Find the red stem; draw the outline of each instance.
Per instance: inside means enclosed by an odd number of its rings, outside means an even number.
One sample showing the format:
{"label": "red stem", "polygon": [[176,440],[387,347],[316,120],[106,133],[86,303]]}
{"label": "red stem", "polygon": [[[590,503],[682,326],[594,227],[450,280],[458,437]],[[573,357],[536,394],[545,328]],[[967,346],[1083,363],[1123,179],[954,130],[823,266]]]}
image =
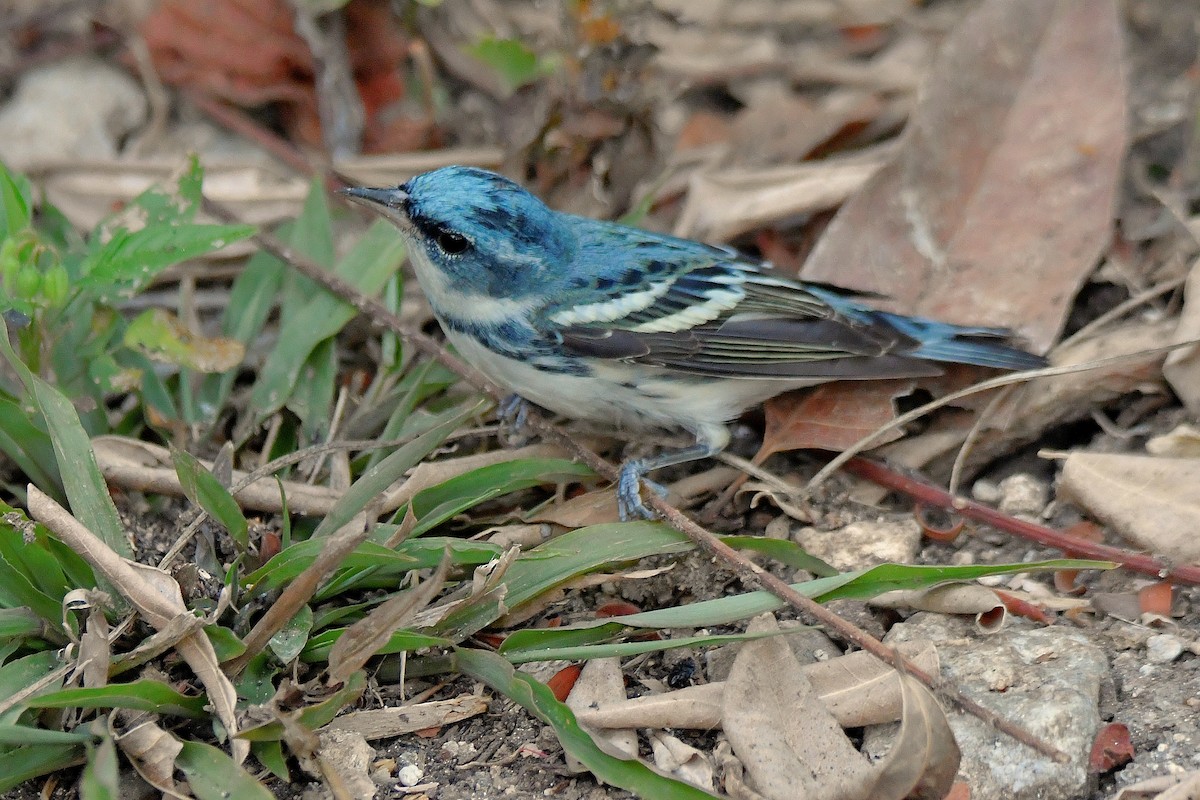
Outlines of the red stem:
{"label": "red stem", "polygon": [[941,488],[898,473],[878,462],[856,457],[843,466],[847,472],[887,488],[901,492],[924,504],[936,506],[1040,544],[1061,550],[1073,557],[1079,557],[1113,561],[1131,570],[1178,584],[1200,585],[1200,566],[1186,565],[1172,566],[1151,556],[1087,540],[1046,526],[1016,518],[973,500],[955,496]]}

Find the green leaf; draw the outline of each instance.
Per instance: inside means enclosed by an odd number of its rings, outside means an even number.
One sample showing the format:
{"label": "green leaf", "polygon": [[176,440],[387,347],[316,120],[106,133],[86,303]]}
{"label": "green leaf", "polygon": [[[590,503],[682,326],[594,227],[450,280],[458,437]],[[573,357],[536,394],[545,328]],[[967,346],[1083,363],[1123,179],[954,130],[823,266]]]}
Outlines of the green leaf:
{"label": "green leaf", "polygon": [[224,662],[242,654],[246,648],[241,639],[230,629],[219,625],[206,625],[203,629],[213,646],[219,662]]}
{"label": "green leaf", "polygon": [[[358,312],[352,305],[323,290],[319,290],[309,296],[302,306],[283,319],[276,347],[268,356],[252,391],[251,402],[259,416],[266,416],[282,408],[301,379],[301,373],[310,356],[320,343],[338,333]],[[375,295],[398,268],[404,256],[404,243],[389,224],[379,220],[338,264],[334,272],[365,294]]]}
{"label": "green leaf", "polygon": [[73,745],[61,744],[33,744],[3,750],[0,754],[0,792],[6,792],[33,778],[62,770],[83,763],[86,751],[82,744]]}
{"label": "green leaf", "polygon": [[[10,661],[0,666],[0,697],[9,698],[28,687],[39,683],[61,666],[57,653],[53,651],[42,651]],[[27,706],[23,704],[0,716],[0,722],[12,723],[15,719]],[[57,690],[57,683],[50,683],[41,692]]]}
{"label": "green leaf", "polygon": [[32,482],[60,502],[65,500],[58,474],[51,438],[35,424],[15,400],[0,396],[0,452],[9,457]]}
{"label": "green leaf", "polygon": [[31,186],[27,178],[11,173],[1,161],[0,164],[0,242],[30,227],[32,218]]}
{"label": "green leaf", "polygon": [[118,800],[120,793],[118,777],[119,773],[115,743],[111,737],[106,735],[101,738],[97,746],[89,749],[88,759],[79,784],[80,800]]}
{"label": "green leaf", "polygon": [[[398,630],[393,633],[386,644],[377,651],[376,655],[384,655],[402,652],[412,652],[428,648],[442,648],[451,646],[452,642],[444,638],[407,630]],[[322,663],[328,660],[329,654],[333,645],[348,628],[338,628],[323,631],[310,639],[301,656],[301,660],[307,663]]]}
{"label": "green leaf", "polygon": [[93,251],[85,263],[83,276],[75,286],[94,294],[98,299],[109,302],[133,295],[165,268],[221,249],[232,243],[252,236],[256,231],[255,226],[188,223],[150,225],[134,232],[118,228],[105,244]]}
{"label": "green leaf", "polygon": [[[508,662],[515,664],[531,662],[560,660],[575,661],[614,657],[620,658],[684,647],[702,647],[746,641],[793,632],[798,628],[749,633],[695,636],[664,639],[586,644],[571,646],[550,646],[551,639],[539,639],[535,637],[523,637],[519,643],[510,645],[511,634],[499,650]],[[552,632],[558,629],[527,629],[517,633],[533,633]]]}
{"label": "green leaf", "polygon": [[183,490],[188,499],[202,508],[229,532],[240,553],[245,553],[248,548],[248,524],[237,502],[225,487],[191,454],[171,447],[172,460]]}
{"label": "green leaf", "polygon": [[229,800],[234,797],[240,800],[274,800],[273,795],[247,771],[222,750],[199,742],[184,740],[182,744],[182,749],[176,758],[175,765],[186,777],[192,792],[200,800]]}
{"label": "green leaf", "polygon": [[509,93],[551,72],[553,66],[539,58],[537,54],[520,41],[515,39],[500,39],[488,36],[466,49],[469,54],[490,67],[498,74]]}
{"label": "green leaf", "polygon": [[0,609],[0,640],[22,639],[44,636],[42,618],[27,607],[9,607]]}
{"label": "green leaf", "polygon": [[[287,269],[285,264],[266,251],[259,251],[252,255],[234,282],[222,320],[222,335],[246,345],[253,341],[263,328],[278,299]],[[237,369],[231,369],[218,375],[206,374],[198,395],[198,406],[204,410],[209,421],[215,420],[226,404],[238,373]]]}
{"label": "green leaf", "polygon": [[503,582],[506,589],[502,605],[497,597],[484,597],[453,612],[435,626],[433,632],[458,642],[492,623],[503,614],[514,610],[545,592],[579,575],[620,564],[632,562],[648,556],[685,552],[694,547],[684,535],[659,522],[630,522],[596,525],[578,529],[544,543],[520,555],[504,575]]}
{"label": "green leaf", "polygon": [[[343,708],[356,701],[361,696],[366,684],[365,673],[361,671],[354,673],[344,686],[319,703],[305,707],[298,714],[296,721],[312,731],[329,723]],[[258,727],[244,729],[237,734],[237,738],[254,742],[280,739],[283,734],[282,723],[272,722]]]}
{"label": "green leaf", "polygon": [[312,538],[317,539],[328,536],[339,530],[364,509],[380,494],[436,448],[466,420],[472,417],[480,407],[482,403],[470,403],[446,422],[399,448],[355,481],[330,510],[313,533]]}
{"label": "green leaf", "polygon": [[180,716],[195,719],[205,719],[210,715],[204,710],[208,699],[203,696],[186,696],[163,682],[150,679],[142,679],[127,683],[115,684],[92,688],[70,687],[40,695],[28,701],[27,706],[34,708],[78,708],[99,709],[122,708]]}
{"label": "green leaf", "polygon": [[628,790],[637,796],[659,800],[690,800],[715,796],[698,788],[661,775],[636,759],[627,760],[614,757],[601,750],[578,724],[570,709],[556,699],[550,689],[531,676],[518,672],[503,658],[483,651],[462,649],[456,653],[456,663],[463,672],[520,705],[537,718],[552,727],[565,751],[583,764],[602,782]]}
{"label": "green leaf", "polygon": [[270,649],[283,665],[290,664],[300,653],[304,649],[313,626],[313,612],[310,606],[304,605],[269,641]]}
{"label": "green leaf", "polygon": [[0,745],[12,746],[17,745],[41,745],[45,744],[66,745],[82,744],[91,741],[95,738],[89,733],[82,730],[68,731],[62,731],[31,727],[26,725],[4,723],[0,723]]}
{"label": "green leaf", "polygon": [[[922,589],[953,581],[972,580],[986,576],[1021,572],[1069,569],[1112,569],[1115,565],[1109,562],[1069,559],[1056,559],[1046,561],[1015,564],[955,566],[925,566],[889,564],[791,585],[799,593],[822,603],[844,598],[865,599],[896,589]],[[682,606],[611,618],[600,624],[620,624],[643,628],[696,628],[727,624],[784,607],[785,603],[768,592],[758,591],[694,603]]]}
{"label": "green leaf", "polygon": [[418,521],[411,535],[418,536],[473,506],[512,492],[541,485],[573,482],[583,478],[593,477],[595,473],[587,466],[569,459],[549,458],[530,458],[491,464],[454,477],[441,483],[418,492],[412,500],[411,507]]}
{"label": "green leaf", "polygon": [[62,480],[75,517],[87,521],[88,527],[119,555],[132,558],[132,551],[124,534],[117,512],[98,467],[87,435],[72,404],[62,393],[35,375],[19,360],[9,344],[7,336],[0,336],[0,350],[23,381],[46,421]]}
{"label": "green leaf", "polygon": [[837,570],[822,560],[809,554],[798,544],[789,540],[768,538],[763,536],[741,535],[737,536],[721,536],[721,541],[733,548],[758,552],[796,569],[803,569],[820,577],[838,575]]}

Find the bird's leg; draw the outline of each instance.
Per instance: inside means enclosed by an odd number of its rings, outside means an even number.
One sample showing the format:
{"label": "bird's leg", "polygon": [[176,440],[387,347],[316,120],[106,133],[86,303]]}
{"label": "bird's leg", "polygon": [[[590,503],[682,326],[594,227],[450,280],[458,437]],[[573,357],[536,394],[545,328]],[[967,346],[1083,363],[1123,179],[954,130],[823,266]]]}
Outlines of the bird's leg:
{"label": "bird's leg", "polygon": [[724,449],[724,444],[718,444],[708,441],[702,441],[689,447],[664,453],[652,459],[632,459],[625,462],[621,468],[617,485],[618,510],[622,521],[634,519],[653,519],[656,514],[641,501],[640,490],[642,482],[661,496],[667,495],[667,490],[664,486],[644,478],[645,474],[658,469],[712,456]]}
{"label": "bird's leg", "polygon": [[497,407],[497,415],[500,421],[505,438],[511,446],[523,443],[526,438],[526,426],[529,407],[529,402],[514,392],[501,400]]}

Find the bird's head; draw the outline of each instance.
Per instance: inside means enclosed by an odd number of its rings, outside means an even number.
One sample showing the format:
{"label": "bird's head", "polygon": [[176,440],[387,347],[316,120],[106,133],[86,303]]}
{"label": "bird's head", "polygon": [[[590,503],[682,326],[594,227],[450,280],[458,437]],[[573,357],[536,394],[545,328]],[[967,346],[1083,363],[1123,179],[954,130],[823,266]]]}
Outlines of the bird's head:
{"label": "bird's head", "polygon": [[562,265],[572,257],[576,239],[568,218],[551,210],[535,196],[507,178],[480,168],[452,166],[421,174],[395,188],[348,188],[343,193],[393,222],[409,240],[414,250],[409,254],[420,273],[433,270],[457,292],[515,299],[547,291],[562,273]]}

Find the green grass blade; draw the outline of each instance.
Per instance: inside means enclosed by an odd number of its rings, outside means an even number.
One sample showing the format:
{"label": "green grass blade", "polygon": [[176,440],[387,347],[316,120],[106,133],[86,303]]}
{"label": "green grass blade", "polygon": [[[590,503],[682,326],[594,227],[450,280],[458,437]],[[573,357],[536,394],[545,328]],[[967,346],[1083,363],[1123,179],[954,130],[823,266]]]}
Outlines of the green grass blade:
{"label": "green grass blade", "polygon": [[692,800],[715,797],[710,793],[659,774],[640,761],[619,759],[602,751],[579,725],[570,709],[554,697],[550,689],[531,676],[518,672],[500,656],[482,651],[463,649],[456,653],[457,666],[466,674],[520,705],[544,723],[552,726],[565,751],[578,760],[603,782],[625,789],[640,797],[662,800]]}

